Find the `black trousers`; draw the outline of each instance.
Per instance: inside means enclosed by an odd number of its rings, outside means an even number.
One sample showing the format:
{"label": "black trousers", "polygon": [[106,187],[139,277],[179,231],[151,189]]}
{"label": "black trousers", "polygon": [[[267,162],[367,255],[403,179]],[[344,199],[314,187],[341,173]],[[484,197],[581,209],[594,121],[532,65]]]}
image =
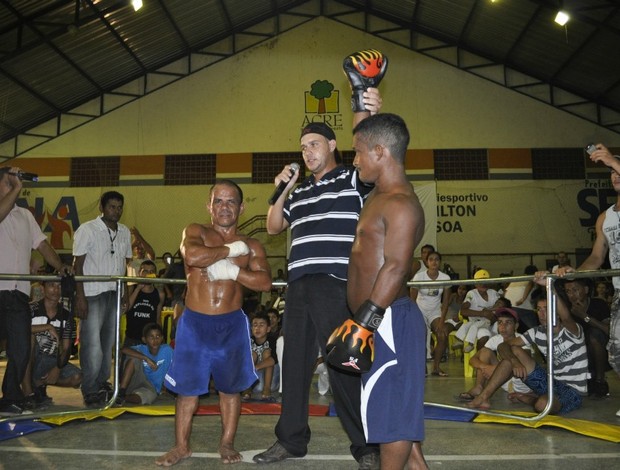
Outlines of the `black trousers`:
{"label": "black trousers", "polygon": [[31,352],[31,317],[28,296],[17,290],[1,290],[0,295],[0,328],[6,336],[7,346],[7,361],[5,374],[2,384],[3,402],[7,404],[12,403],[19,403],[23,401],[24,397],[21,387],[21,383],[25,375]]}
{"label": "black trousers", "polygon": [[[351,317],[346,300],[346,283],[330,276],[321,274],[319,275],[308,275],[289,284],[287,288],[285,310],[283,320],[284,344],[284,355],[281,372],[283,381],[282,410],[275,432],[279,442],[291,453],[297,456],[305,456],[311,436],[308,419],[309,393],[314,371],[313,367],[320,348],[324,356],[326,343],[333,330],[342,324],[346,319]],[[364,455],[371,452],[378,452],[378,446],[367,446],[361,422],[360,405],[360,394],[361,386],[360,375],[350,374],[328,367],[330,383],[339,419],[351,442],[351,453],[357,461]]]}

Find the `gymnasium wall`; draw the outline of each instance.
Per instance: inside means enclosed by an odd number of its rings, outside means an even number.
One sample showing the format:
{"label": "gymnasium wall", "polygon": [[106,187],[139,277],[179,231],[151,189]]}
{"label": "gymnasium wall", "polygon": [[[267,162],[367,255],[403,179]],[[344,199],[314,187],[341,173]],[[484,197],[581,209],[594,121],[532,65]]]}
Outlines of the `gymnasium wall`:
{"label": "gymnasium wall", "polygon": [[[594,215],[614,200],[607,173],[591,166],[584,181],[531,180],[531,148],[581,147],[592,140],[620,148],[619,135],[537,101],[397,45],[324,18],[319,18],[168,86],[43,145],[9,163],[40,174],[41,182],[24,190],[20,204],[30,207],[61,249],[70,249],[72,234],[79,224],[98,215],[97,199],[107,189],[117,189],[126,196],[124,224],[138,227],[159,254],[177,249],[183,227],[190,222],[207,220],[205,204],[209,188],[200,186],[163,186],[165,155],[216,153],[218,177],[230,177],[241,183],[246,194],[246,210],[241,222],[267,213],[266,201],[274,186],[267,184],[251,184],[253,152],[294,152],[299,150],[299,131],[307,121],[325,121],[335,129],[340,149],[350,149],[352,114],[349,105],[349,88],[339,65],[347,54],[363,48],[377,48],[389,57],[388,73],[381,87],[385,111],[403,115],[413,135],[405,168],[425,207],[427,226],[424,242],[432,243],[446,254],[483,254],[551,252],[591,246]],[[490,181],[433,181],[433,149],[488,149]],[[122,163],[119,188],[69,188],[71,157],[119,156]],[[277,269],[285,255],[286,238],[262,236]],[[312,85],[319,80],[334,86],[331,96],[324,101],[325,112],[319,113],[319,101],[312,95]],[[523,270],[523,256],[498,261],[497,271]],[[223,50],[231,46],[225,42],[217,46]]]}

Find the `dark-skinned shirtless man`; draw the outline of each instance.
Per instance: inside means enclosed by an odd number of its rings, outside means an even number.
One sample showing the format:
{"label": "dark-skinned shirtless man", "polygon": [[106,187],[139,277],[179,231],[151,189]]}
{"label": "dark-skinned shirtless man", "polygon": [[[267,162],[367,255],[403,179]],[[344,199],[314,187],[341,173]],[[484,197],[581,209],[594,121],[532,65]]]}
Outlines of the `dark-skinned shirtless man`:
{"label": "dark-skinned shirtless man", "polygon": [[212,188],[207,206],[211,217],[211,224],[190,224],[184,229],[180,252],[184,259],[187,282],[186,306],[177,326],[175,355],[165,380],[166,387],[177,393],[175,419],[175,446],[155,461],[158,466],[171,466],[191,456],[190,439],[193,415],[197,408],[200,395],[208,392],[211,374],[219,393],[222,427],[219,449],[222,463],[239,463],[243,457],[233,446],[240,414],[240,392],[250,387],[257,379],[251,354],[249,325],[246,314],[241,310],[244,288],[256,291],[269,291],[271,287],[271,274],[264,249],[258,241],[243,235],[237,231],[238,218],[244,209],[242,190],[231,180],[219,180]]}
{"label": "dark-skinned shirtless man", "polygon": [[422,313],[408,295],[407,281],[411,276],[411,267],[415,248],[423,236],[424,226],[424,212],[404,171],[404,161],[409,140],[409,133],[403,120],[394,114],[377,114],[360,122],[353,131],[354,163],[362,182],[375,184],[361,212],[349,262],[347,291],[348,303],[356,318],[369,312],[384,316],[374,335],[374,361],[369,372],[362,375],[362,415],[367,442],[380,443],[381,470],[427,468],[421,447],[424,436],[424,419],[423,412],[426,335],[426,329]]}

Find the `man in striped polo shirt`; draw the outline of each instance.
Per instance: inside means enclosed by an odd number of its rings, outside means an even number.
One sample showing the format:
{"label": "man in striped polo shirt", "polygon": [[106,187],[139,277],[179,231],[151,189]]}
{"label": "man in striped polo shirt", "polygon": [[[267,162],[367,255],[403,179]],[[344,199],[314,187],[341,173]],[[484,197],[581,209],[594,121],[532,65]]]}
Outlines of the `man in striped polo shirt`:
{"label": "man in striped polo shirt", "polygon": [[[275,179],[276,186],[283,182],[287,184],[284,192],[269,209],[267,217],[267,229],[270,234],[277,234],[291,227],[291,248],[288,266],[288,283],[283,327],[285,346],[281,375],[283,383],[282,410],[275,432],[278,440],[272,447],[254,457],[255,462],[265,464],[306,455],[311,433],[308,424],[309,393],[318,346],[325,358],[327,340],[333,331],[351,316],[346,299],[346,285],[349,256],[363,201],[372,188],[361,183],[355,170],[341,165],[334,132],[328,125],[319,122],[308,124],[301,132],[301,150],[306,167],[311,174],[286,196],[298,179],[299,172],[292,172],[288,164]],[[366,445],[360,414],[360,377],[329,368],[329,379],[340,420],[351,442],[350,451],[362,468],[378,468],[378,446]],[[377,113],[381,106],[381,99],[377,88],[369,88],[364,94],[367,111],[354,113],[354,125],[369,115]]]}

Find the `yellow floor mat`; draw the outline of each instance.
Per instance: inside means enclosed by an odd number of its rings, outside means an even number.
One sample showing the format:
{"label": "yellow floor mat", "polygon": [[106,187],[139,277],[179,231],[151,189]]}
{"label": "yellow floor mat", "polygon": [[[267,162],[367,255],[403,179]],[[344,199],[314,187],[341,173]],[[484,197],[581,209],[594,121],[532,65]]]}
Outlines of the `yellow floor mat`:
{"label": "yellow floor mat", "polygon": [[[549,415],[537,421],[532,422],[483,414],[479,414],[473,421],[475,423],[490,423],[513,424],[519,424],[526,427],[537,428],[543,426],[552,426],[562,428],[580,434],[617,443],[620,442],[620,426],[609,424],[577,419],[573,419],[560,416]],[[534,413],[505,411],[505,413],[527,417],[536,415]]]}

